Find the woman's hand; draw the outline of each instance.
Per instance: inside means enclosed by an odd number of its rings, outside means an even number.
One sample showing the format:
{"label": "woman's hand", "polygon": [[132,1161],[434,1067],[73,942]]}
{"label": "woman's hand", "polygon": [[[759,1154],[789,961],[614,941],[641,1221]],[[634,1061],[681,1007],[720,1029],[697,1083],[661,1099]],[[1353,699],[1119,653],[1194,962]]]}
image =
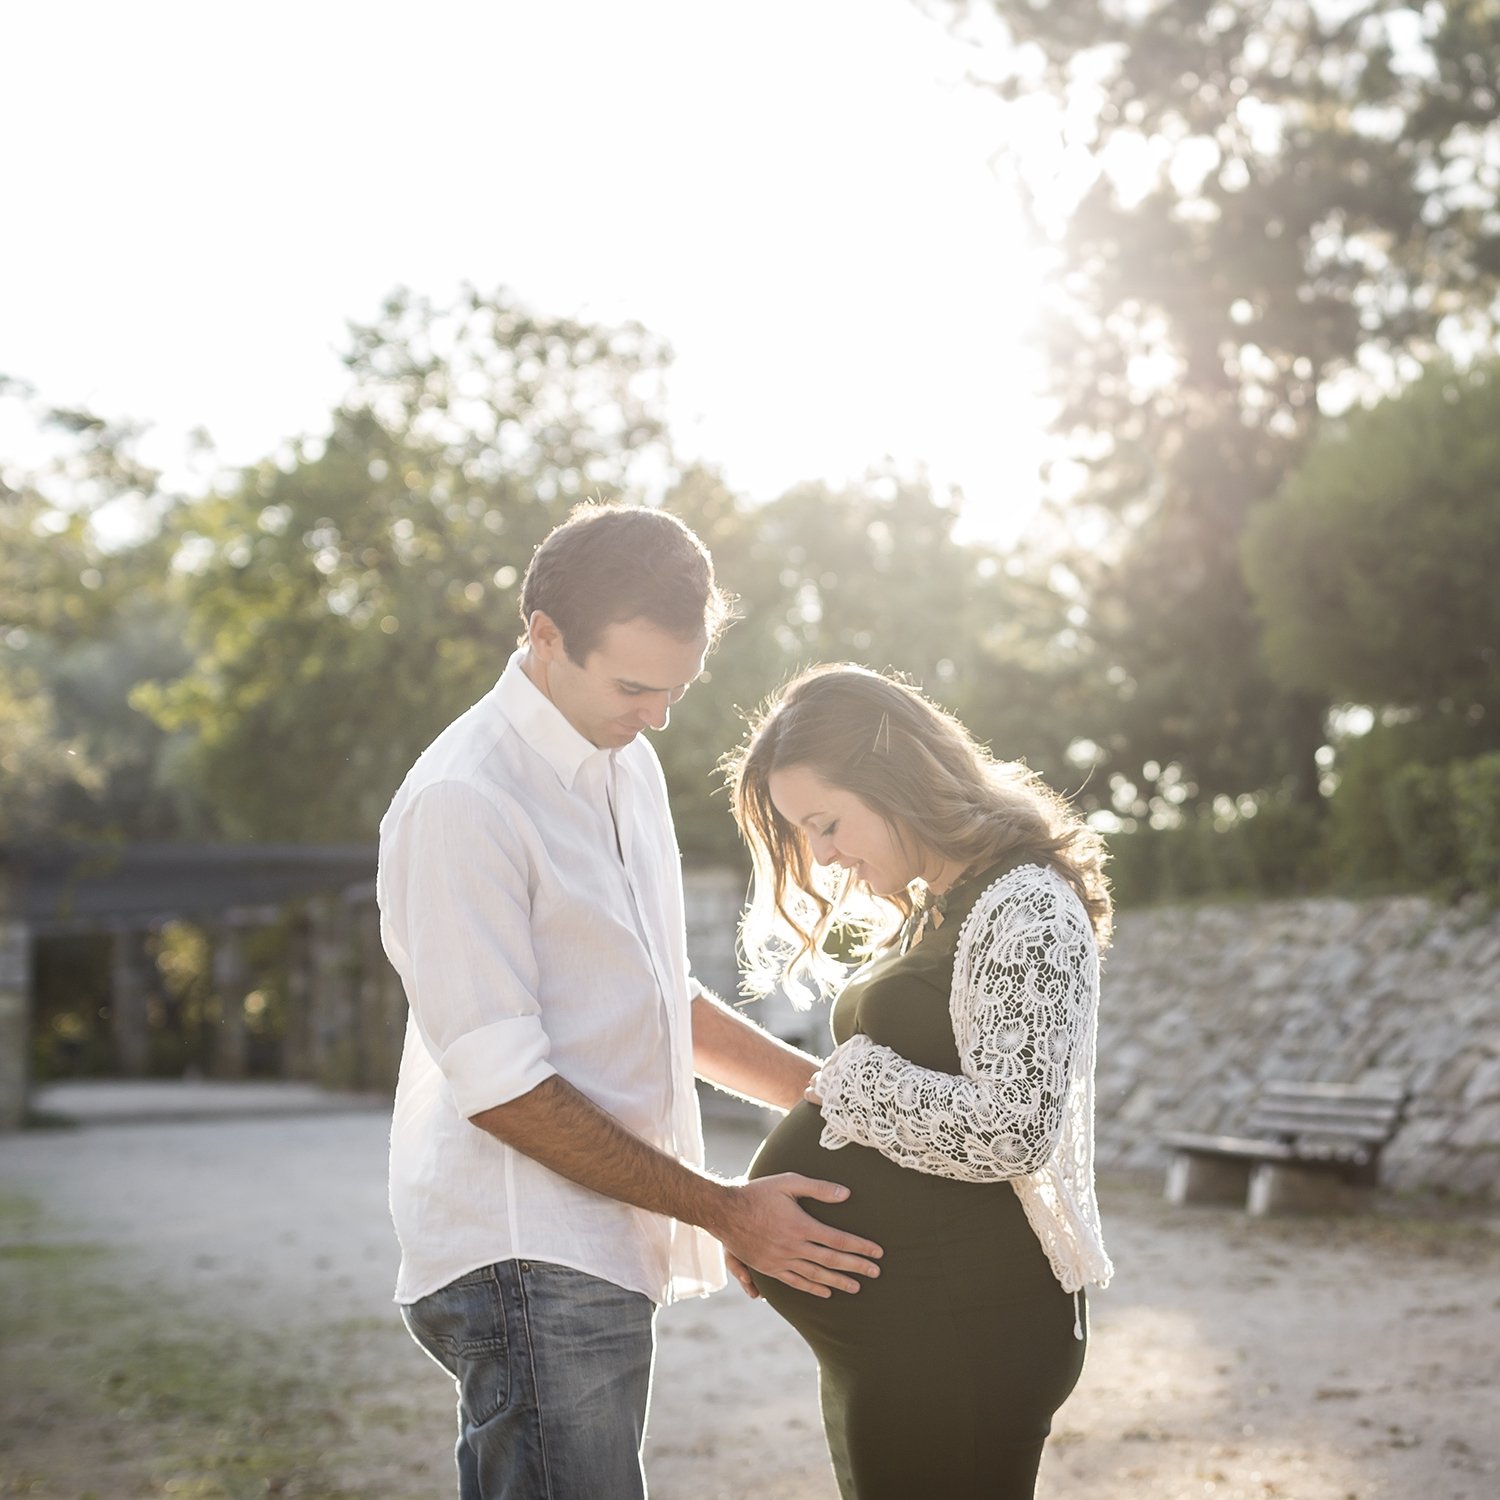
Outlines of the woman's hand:
{"label": "woman's hand", "polygon": [[823,1102],[821,1077],[822,1077],[821,1067],[811,1075],[803,1095],[804,1101],[816,1107],[821,1108]]}

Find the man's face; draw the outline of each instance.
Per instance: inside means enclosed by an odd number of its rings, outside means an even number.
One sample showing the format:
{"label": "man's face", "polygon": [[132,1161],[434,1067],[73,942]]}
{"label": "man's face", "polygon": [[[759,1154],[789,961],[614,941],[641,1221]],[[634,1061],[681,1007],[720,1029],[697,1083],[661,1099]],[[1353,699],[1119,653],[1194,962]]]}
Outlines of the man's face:
{"label": "man's face", "polygon": [[686,642],[642,618],[610,624],[581,665],[568,657],[555,626],[544,614],[533,617],[529,641],[541,669],[538,685],[574,728],[595,746],[612,749],[627,745],[643,728],[662,729],[668,724],[671,709],[702,672],[707,651],[705,635]]}

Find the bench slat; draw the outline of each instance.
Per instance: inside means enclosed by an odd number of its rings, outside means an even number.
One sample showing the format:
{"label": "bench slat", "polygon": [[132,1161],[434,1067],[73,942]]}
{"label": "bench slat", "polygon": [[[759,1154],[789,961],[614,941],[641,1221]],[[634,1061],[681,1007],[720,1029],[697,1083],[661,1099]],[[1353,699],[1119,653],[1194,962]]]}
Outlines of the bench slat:
{"label": "bench slat", "polygon": [[1383,1123],[1395,1120],[1401,1113],[1400,1101],[1366,1103],[1319,1101],[1307,1101],[1289,1097],[1261,1095],[1255,1107],[1292,1115],[1305,1115],[1311,1118],[1365,1120]]}
{"label": "bench slat", "polygon": [[1399,1085],[1362,1085],[1273,1082],[1262,1085],[1248,1113],[1247,1124],[1255,1137],[1181,1131],[1162,1134],[1162,1144],[1175,1152],[1182,1170],[1191,1159],[1250,1162],[1274,1166],[1303,1167],[1334,1173],[1347,1182],[1373,1182],[1380,1152],[1398,1128],[1409,1094]]}
{"label": "bench slat", "polygon": [[1393,1133],[1390,1125],[1350,1121],[1315,1120],[1300,1116],[1287,1116],[1266,1111],[1255,1111],[1249,1119],[1250,1129],[1278,1136],[1308,1137],[1346,1139],[1368,1142],[1386,1142]]}
{"label": "bench slat", "polygon": [[1351,1100],[1401,1104],[1407,1098],[1407,1089],[1396,1083],[1350,1084],[1271,1081],[1261,1086],[1261,1095],[1300,1097],[1323,1100]]}
{"label": "bench slat", "polygon": [[1299,1161],[1325,1162],[1342,1162],[1360,1165],[1370,1161],[1371,1153],[1368,1147],[1351,1144],[1324,1143],[1301,1141],[1292,1150],[1294,1158]]}
{"label": "bench slat", "polygon": [[1165,1145],[1177,1150],[1216,1155],[1243,1155],[1291,1160],[1294,1154],[1291,1148],[1279,1142],[1258,1138],[1224,1136],[1205,1133],[1179,1132],[1161,1137]]}

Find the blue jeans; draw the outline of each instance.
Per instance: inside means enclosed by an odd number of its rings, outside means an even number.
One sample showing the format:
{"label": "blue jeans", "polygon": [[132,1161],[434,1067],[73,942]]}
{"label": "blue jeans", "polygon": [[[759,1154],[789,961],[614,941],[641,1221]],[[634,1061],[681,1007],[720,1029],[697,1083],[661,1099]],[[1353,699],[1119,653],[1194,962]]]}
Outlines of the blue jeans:
{"label": "blue jeans", "polygon": [[655,1305],[648,1297],[570,1268],[538,1261],[507,1260],[469,1273],[400,1312],[417,1344],[455,1378],[458,1394],[458,1495],[463,1500],[633,1500],[646,1495],[641,1456],[653,1358]]}

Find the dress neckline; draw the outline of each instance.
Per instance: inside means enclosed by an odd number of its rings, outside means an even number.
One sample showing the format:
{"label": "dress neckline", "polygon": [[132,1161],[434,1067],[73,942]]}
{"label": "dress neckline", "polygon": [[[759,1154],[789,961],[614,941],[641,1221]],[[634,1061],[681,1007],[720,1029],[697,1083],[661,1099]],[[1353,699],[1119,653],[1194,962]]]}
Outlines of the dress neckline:
{"label": "dress neckline", "polygon": [[935,934],[962,920],[980,893],[992,883],[1022,862],[1018,856],[1004,855],[979,868],[967,870],[944,892],[916,904],[903,925],[897,944],[899,955],[905,956],[932,939]]}

